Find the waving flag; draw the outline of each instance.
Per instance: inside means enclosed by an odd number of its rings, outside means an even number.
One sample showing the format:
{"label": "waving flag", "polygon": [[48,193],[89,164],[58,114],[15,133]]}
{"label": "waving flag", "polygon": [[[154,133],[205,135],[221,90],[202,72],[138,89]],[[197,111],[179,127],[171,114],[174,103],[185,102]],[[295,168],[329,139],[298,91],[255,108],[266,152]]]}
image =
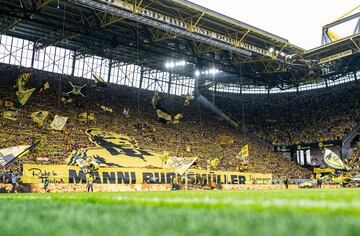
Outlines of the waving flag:
{"label": "waving flag", "polygon": [[16,102],[18,107],[21,107],[25,105],[30,98],[33,93],[35,90],[35,88],[27,90],[19,91],[16,92],[17,100]]}
{"label": "waving flag", "polygon": [[324,158],[324,162],[331,168],[338,170],[343,170],[347,171],[350,170],[350,167],[349,167],[343,163],[339,156],[335,153],[329,149],[325,149]]}
{"label": "waving flag", "polygon": [[7,110],[9,111],[5,111],[3,112],[3,116],[6,120],[7,119],[11,120],[16,121],[19,115],[19,112],[16,110]]}
{"label": "waving flag", "polygon": [[41,126],[43,126],[44,121],[45,121],[49,114],[49,112],[47,111],[40,111],[36,112],[33,112],[31,115],[32,121],[36,123]]}
{"label": "waving flag", "polygon": [[55,116],[55,117],[53,121],[50,125],[50,126],[52,129],[60,131],[63,130],[64,127],[68,119],[68,117],[64,117],[56,115]]}
{"label": "waving flag", "polygon": [[24,155],[29,151],[37,147],[40,142],[41,141],[38,141],[31,145],[27,145],[11,147],[8,148],[0,149],[0,166],[3,167],[7,165],[14,160]]}

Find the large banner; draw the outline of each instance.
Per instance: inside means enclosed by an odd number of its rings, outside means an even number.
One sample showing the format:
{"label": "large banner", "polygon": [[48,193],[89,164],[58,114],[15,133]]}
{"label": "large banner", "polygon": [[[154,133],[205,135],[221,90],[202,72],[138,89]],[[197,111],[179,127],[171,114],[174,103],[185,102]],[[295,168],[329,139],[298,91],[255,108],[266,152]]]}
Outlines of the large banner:
{"label": "large banner", "polygon": [[[99,184],[171,184],[175,179],[179,180],[183,183],[205,185],[210,183],[234,185],[253,184],[272,184],[272,174],[265,174],[233,172],[215,171],[189,169],[182,178],[175,170],[157,169],[135,168],[100,168],[99,170],[93,173],[94,179],[94,183]],[[51,183],[61,183],[61,182],[74,184],[77,183],[81,183],[85,184],[87,175],[80,171],[80,168],[75,166],[59,165],[37,165],[23,164],[23,177],[22,181],[25,183],[43,183],[47,179]]]}
{"label": "large banner", "polygon": [[143,168],[147,167],[158,168],[163,168],[163,161],[165,155],[140,149],[137,144],[136,140],[128,136],[112,132],[104,131],[100,129],[88,129],[86,132],[90,141],[96,145],[96,147],[90,148],[84,148],[72,152],[72,154],[68,157],[67,162],[70,165],[77,165],[76,161],[80,156],[84,159],[93,159],[99,162],[100,167],[128,167]]}

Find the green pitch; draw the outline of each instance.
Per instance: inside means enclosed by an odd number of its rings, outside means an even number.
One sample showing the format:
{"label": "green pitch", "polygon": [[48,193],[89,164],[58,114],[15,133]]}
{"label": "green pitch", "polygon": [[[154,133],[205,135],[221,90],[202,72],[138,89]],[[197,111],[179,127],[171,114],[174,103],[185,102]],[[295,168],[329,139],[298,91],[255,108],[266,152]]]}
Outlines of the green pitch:
{"label": "green pitch", "polygon": [[95,235],[134,235],[138,236],[179,235],[193,236],[198,235],[249,235],[253,236],[262,235],[310,235],[339,236],[360,234],[360,189],[311,189],[305,190],[272,191],[268,190],[248,191],[192,191],[150,192],[104,193],[60,193],[38,194],[0,194],[0,235]]}

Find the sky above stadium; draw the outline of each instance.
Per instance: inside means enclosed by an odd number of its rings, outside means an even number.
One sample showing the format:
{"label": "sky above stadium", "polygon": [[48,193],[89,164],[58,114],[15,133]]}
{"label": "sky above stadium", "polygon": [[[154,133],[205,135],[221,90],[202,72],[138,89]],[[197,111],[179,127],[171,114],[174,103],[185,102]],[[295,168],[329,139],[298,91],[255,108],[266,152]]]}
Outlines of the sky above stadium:
{"label": "sky above stadium", "polygon": [[[360,4],[360,0],[269,0],[190,0],[190,1],[226,15],[246,23],[277,35],[287,39],[292,43],[305,49],[310,49],[321,45],[321,34],[322,26],[333,21]],[[334,27],[333,31],[341,37],[345,37],[351,35],[356,23],[354,20],[338,27]],[[359,9],[354,12],[359,12]]]}

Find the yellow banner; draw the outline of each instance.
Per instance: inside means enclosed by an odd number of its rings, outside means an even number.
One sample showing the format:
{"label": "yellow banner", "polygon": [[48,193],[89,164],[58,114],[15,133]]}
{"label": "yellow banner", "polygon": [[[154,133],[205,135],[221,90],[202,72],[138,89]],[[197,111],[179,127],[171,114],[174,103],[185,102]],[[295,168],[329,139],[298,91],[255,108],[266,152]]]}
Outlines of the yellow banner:
{"label": "yellow banner", "polygon": [[327,57],[325,57],[320,59],[320,64],[323,64],[329,62],[345,57],[352,55],[352,50],[351,49],[344,51]]}
{"label": "yellow banner", "polygon": [[[156,169],[134,168],[100,168],[99,170],[93,173],[95,184],[169,184],[173,183],[174,179],[180,180],[183,183],[204,185],[213,183],[229,185],[258,184],[272,184],[272,174],[265,174],[233,172],[200,170],[190,169],[182,177],[175,172],[175,170]],[[36,165],[24,164],[22,181],[25,183],[43,183],[47,179],[51,183],[59,183],[61,182],[74,184],[77,183],[86,183],[86,175],[80,171],[79,167],[63,165]]]}

